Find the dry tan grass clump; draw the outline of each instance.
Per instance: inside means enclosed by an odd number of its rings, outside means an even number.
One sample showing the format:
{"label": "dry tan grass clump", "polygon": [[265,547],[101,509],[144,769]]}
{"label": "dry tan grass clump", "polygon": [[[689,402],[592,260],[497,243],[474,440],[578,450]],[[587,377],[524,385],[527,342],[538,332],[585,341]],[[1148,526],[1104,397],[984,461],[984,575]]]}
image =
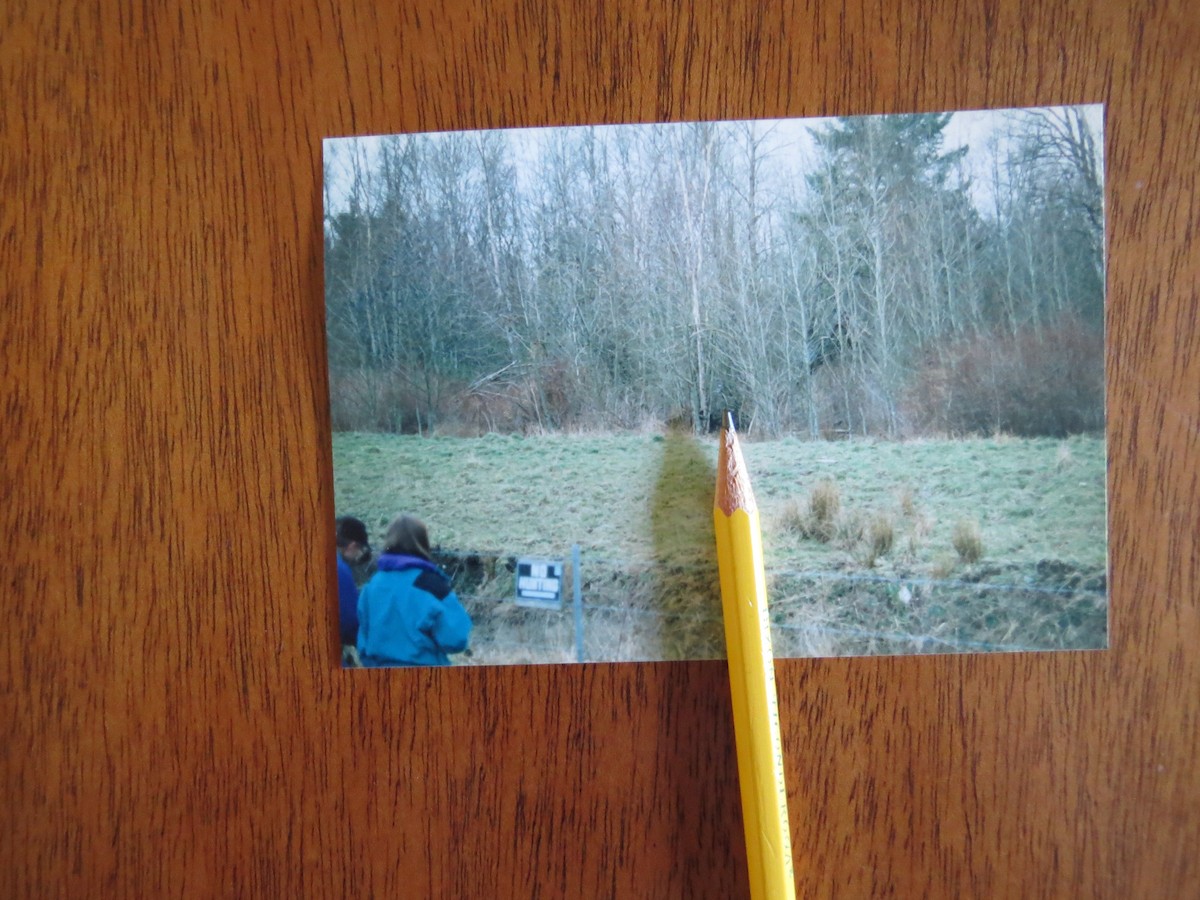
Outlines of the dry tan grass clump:
{"label": "dry tan grass clump", "polygon": [[881,511],[876,511],[866,518],[862,525],[856,554],[863,565],[868,568],[873,568],[880,557],[889,554],[893,548],[895,537],[895,528],[891,516]]}
{"label": "dry tan grass clump", "polygon": [[894,544],[895,529],[892,518],[883,512],[876,512],[870,519],[867,526],[867,542],[874,556],[883,556],[890,552]]}
{"label": "dry tan grass clump", "polygon": [[836,483],[829,479],[823,479],[814,486],[809,502],[810,515],[817,526],[832,533],[833,525],[841,509],[841,502],[840,491]]}
{"label": "dry tan grass clump", "polygon": [[780,517],[781,526],[798,533],[803,537],[815,539],[827,543],[838,536],[841,525],[841,502],[840,491],[836,483],[828,478],[815,483],[805,505],[794,499],[785,504]]}
{"label": "dry tan grass clump", "polygon": [[966,563],[975,563],[983,556],[984,548],[979,523],[973,519],[963,519],[955,523],[952,533],[952,544],[961,560]]}

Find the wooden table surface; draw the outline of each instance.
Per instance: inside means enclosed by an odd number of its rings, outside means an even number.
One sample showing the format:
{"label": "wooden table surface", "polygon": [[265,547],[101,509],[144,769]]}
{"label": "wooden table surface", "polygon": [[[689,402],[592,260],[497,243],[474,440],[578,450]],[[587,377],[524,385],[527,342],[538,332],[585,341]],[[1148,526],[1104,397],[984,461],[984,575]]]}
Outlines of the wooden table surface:
{"label": "wooden table surface", "polygon": [[1200,18],[1191,4],[997,0],[894,4],[731,4],[478,2],[16,3],[0,12],[0,276],[3,293],[3,524],[11,542],[0,569],[11,617],[1,655],[0,896],[737,897],[747,889],[725,668],[721,662],[344,673],[337,668],[330,524],[333,508],[323,314],[320,138],[329,135],[502,126],[895,112],[1086,102],[1107,103],[1108,328],[1111,650],[1092,653],[786,661],[778,669],[797,878],[801,896],[1200,897],[1200,243]]}

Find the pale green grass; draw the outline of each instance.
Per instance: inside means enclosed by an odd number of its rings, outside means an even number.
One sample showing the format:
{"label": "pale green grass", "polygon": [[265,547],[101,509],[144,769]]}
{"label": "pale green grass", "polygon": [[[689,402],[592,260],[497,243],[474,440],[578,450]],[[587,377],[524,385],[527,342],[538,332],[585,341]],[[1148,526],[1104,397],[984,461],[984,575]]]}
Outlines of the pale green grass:
{"label": "pale green grass", "polygon": [[[712,555],[711,504],[716,453],[715,440],[638,435],[447,438],[361,434],[334,435],[335,504],[338,513],[363,517],[376,541],[393,514],[408,510],[426,519],[433,541],[448,549],[505,554],[564,555],[575,542],[590,556],[633,563],[704,560]],[[1081,570],[1105,569],[1105,444],[1099,438],[1015,439],[808,442],[792,439],[742,444],[760,507],[768,569],[833,569],[860,568],[853,550],[805,538],[782,526],[787,501],[804,498],[815,483],[828,478],[839,486],[843,511],[888,512],[897,529],[892,551],[876,561],[874,572],[945,574],[955,522],[969,518],[979,522],[984,548],[983,564],[1025,566],[1045,560],[1061,561]]]}
{"label": "pale green grass", "polygon": [[[1002,439],[812,442],[790,439],[742,444],[760,508],[777,654],[794,656],[934,652],[997,648],[1090,648],[1106,646],[1105,448],[1101,439],[1036,440]],[[678,435],[638,435],[442,438],[340,433],[334,436],[336,511],[364,519],[377,546],[390,517],[404,510],[425,518],[434,543],[452,554],[475,553],[493,561],[482,582],[466,579],[458,587],[477,622],[472,654],[459,663],[565,662],[574,658],[571,613],[534,612],[496,601],[513,596],[512,576],[502,560],[521,554],[569,559],[572,543],[582,548],[587,659],[640,660],[717,657],[724,650],[711,521],[717,442]],[[838,514],[821,539],[795,525],[815,485],[836,484]],[[953,530],[960,522],[977,522],[983,553],[978,563],[965,564],[953,546]],[[892,531],[889,547],[870,551],[867,541],[883,524]]]}

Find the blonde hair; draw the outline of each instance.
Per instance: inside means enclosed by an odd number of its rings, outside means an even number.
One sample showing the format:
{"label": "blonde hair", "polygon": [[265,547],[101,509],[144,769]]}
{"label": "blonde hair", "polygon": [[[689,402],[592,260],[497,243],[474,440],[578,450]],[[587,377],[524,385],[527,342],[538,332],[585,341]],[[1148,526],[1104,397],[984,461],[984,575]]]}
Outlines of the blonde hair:
{"label": "blonde hair", "polygon": [[384,552],[391,554],[399,554],[423,558],[431,561],[431,552],[427,528],[421,520],[409,514],[400,514],[388,526],[384,541]]}

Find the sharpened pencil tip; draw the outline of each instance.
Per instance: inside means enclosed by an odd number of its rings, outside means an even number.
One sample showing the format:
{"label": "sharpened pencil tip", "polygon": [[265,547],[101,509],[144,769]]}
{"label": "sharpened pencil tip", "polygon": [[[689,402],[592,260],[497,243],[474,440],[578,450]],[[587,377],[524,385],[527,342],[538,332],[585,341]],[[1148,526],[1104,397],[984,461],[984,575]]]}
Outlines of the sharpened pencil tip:
{"label": "sharpened pencil tip", "polygon": [[757,509],[748,474],[734,425],[732,411],[726,411],[724,424],[718,444],[717,483],[715,506],[730,516],[734,509],[741,508],[749,512]]}

